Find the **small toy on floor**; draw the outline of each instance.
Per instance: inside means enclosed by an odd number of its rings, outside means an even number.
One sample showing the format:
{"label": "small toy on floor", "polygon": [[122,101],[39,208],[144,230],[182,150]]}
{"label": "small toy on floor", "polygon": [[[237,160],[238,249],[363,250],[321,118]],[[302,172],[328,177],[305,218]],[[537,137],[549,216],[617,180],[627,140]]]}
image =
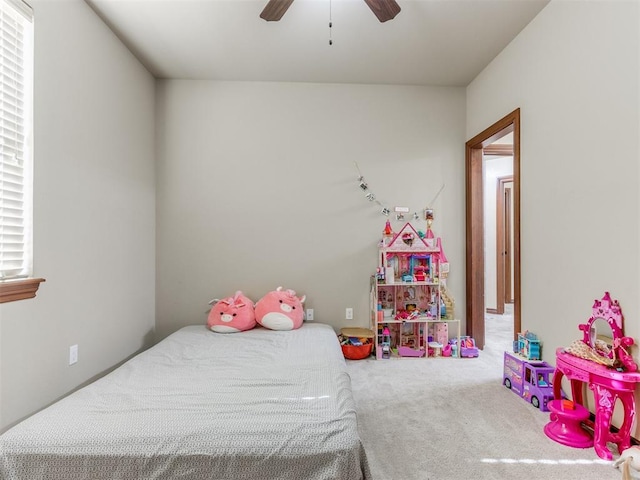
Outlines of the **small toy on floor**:
{"label": "small toy on floor", "polygon": [[630,480],[634,478],[640,478],[640,446],[632,446],[622,452],[620,456],[613,464],[614,468],[619,468],[622,472],[622,480]]}
{"label": "small toy on floor", "polygon": [[472,337],[468,336],[461,336],[460,339],[460,357],[464,357],[468,358],[479,357],[479,350],[476,346],[475,341]]}
{"label": "small toy on floor", "polygon": [[[538,361],[529,361],[518,355],[510,352],[504,351],[503,376],[503,384],[514,393],[542,411],[549,411],[548,405],[553,399],[553,392],[552,379],[554,372],[554,367],[546,362]],[[573,411],[573,404],[570,405],[559,402],[559,408],[564,409],[568,407]],[[561,431],[566,432],[566,427],[562,426]]]}
{"label": "small toy on floor", "polygon": [[518,333],[518,340],[514,342],[514,352],[527,359],[528,360],[541,360],[541,343],[536,334],[526,331],[522,333]]}

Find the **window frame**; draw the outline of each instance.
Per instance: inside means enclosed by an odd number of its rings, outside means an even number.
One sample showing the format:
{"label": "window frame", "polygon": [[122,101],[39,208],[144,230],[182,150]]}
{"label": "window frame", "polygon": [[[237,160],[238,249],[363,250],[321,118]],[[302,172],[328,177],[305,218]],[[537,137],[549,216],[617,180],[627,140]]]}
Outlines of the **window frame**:
{"label": "window frame", "polygon": [[42,278],[33,278],[33,241],[32,237],[33,225],[33,111],[34,38],[33,26],[34,18],[32,7],[22,0],[0,0],[4,7],[12,8],[16,14],[23,17],[31,25],[24,39],[26,44],[26,55],[23,56],[30,65],[30,70],[26,72],[25,87],[25,94],[26,98],[23,119],[26,126],[25,133],[26,138],[23,150],[24,170],[22,179],[23,183],[24,207],[23,211],[24,231],[23,245],[24,253],[24,262],[20,274],[15,276],[0,279],[0,303],[22,300],[35,297],[40,284],[46,280]]}

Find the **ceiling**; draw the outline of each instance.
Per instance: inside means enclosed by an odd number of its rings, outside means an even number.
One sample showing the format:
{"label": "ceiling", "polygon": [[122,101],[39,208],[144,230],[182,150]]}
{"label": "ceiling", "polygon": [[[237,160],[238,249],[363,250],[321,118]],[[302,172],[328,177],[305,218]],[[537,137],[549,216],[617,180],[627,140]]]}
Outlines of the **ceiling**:
{"label": "ceiling", "polygon": [[536,16],[549,0],[396,0],[403,10],[392,20],[381,24],[363,0],[296,0],[279,22],[268,22],[258,17],[268,0],[85,0],[156,77],[245,81],[264,81],[458,86],[467,86],[497,54]]}

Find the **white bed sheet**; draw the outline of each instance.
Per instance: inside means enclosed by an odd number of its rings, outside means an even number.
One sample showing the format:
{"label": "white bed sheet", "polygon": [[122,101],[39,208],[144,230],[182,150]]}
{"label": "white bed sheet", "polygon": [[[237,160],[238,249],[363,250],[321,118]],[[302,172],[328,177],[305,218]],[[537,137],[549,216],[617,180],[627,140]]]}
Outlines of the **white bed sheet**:
{"label": "white bed sheet", "polygon": [[185,327],[104,377],[29,418],[0,436],[0,478],[8,480],[151,479],[281,479],[285,480],[320,479],[366,479],[370,477],[366,456],[357,431],[356,411],[345,363],[333,329],[324,324],[304,324],[301,329],[290,331],[274,331],[258,328],[242,333],[216,334],[201,326]]}

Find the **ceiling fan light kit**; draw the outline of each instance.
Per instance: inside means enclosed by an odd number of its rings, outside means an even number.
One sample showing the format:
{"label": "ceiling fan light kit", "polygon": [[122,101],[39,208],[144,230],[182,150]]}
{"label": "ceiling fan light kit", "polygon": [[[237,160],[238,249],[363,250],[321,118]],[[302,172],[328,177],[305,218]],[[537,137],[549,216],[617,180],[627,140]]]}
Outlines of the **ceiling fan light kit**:
{"label": "ceiling fan light kit", "polygon": [[[394,18],[402,10],[395,0],[364,0],[365,2],[376,16],[380,22],[385,22]],[[267,21],[279,21],[290,6],[294,0],[269,0],[269,1],[259,16]]]}

